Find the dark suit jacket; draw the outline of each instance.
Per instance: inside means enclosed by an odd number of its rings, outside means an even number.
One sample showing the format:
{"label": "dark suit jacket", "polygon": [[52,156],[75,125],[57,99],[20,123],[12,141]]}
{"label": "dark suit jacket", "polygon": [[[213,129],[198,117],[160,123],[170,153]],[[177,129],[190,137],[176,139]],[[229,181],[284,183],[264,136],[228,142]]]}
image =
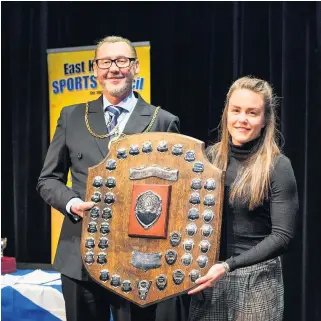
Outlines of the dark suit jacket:
{"label": "dark suit jacket", "polygon": [[[81,226],[81,220],[77,222],[66,211],[66,205],[70,199],[77,197],[85,199],[88,168],[100,163],[107,155],[109,138],[99,139],[91,135],[85,125],[85,104],[83,103],[63,108],[61,112],[53,139],[49,147],[42,171],[38,180],[37,189],[44,200],[50,205],[65,215],[53,267],[65,275],[79,280],[87,278],[82,265],[80,248]],[[156,107],[148,104],[135,92],[138,101],[128,121],[123,132],[127,134],[139,133],[145,130],[150,123]],[[102,96],[95,100],[90,102],[88,118],[91,129],[98,134],[103,134],[107,132],[103,109],[103,101]],[[179,119],[161,108],[151,129],[155,132],[179,132]],[[72,189],[66,186],[68,171],[71,167],[72,179]]]}

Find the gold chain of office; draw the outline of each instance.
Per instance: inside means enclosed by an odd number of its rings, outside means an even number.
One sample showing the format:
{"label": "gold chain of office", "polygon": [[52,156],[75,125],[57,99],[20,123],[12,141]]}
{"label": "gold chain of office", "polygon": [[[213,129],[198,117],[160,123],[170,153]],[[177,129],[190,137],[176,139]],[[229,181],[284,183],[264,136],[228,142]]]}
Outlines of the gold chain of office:
{"label": "gold chain of office", "polygon": [[[89,105],[87,101],[86,103],[85,116],[85,120],[86,126],[90,134],[95,137],[101,139],[103,139],[113,135],[117,132],[117,130],[119,123],[113,129],[110,133],[104,134],[102,135],[94,133],[91,128],[89,124],[88,115]],[[148,126],[143,132],[149,132],[155,121],[157,117],[159,111],[161,107],[159,106],[158,106],[155,111],[153,115],[152,119]],[[122,137],[126,135],[124,134],[120,135],[122,136]],[[111,123],[109,122],[107,126]]]}

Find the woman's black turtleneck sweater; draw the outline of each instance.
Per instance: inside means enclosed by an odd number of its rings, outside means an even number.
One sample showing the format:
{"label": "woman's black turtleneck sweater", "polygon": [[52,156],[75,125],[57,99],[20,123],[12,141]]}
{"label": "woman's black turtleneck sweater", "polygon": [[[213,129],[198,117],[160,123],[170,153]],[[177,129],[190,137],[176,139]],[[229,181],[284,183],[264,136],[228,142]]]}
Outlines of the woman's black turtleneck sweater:
{"label": "woman's black turtleneck sweater", "polygon": [[274,167],[271,173],[270,180],[270,197],[260,206],[250,211],[246,205],[235,205],[231,206],[229,203],[229,193],[230,187],[236,177],[238,170],[255,149],[257,143],[257,139],[241,146],[237,146],[230,143],[229,161],[226,172],[224,202],[222,222],[220,259],[226,261],[232,271],[238,268],[249,266],[278,256],[284,253],[288,248],[290,242],[294,235],[296,217],[298,210],[298,202],[296,182],[291,164],[288,158],[281,154],[276,158]]}

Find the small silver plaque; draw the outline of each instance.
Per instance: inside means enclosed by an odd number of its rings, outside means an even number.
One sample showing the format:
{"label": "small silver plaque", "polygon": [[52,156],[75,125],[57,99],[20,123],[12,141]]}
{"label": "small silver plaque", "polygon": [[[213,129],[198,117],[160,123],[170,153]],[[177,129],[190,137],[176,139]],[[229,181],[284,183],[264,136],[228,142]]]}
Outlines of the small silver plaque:
{"label": "small silver plaque", "polygon": [[115,198],[114,194],[109,192],[110,193],[106,193],[104,197],[104,202],[107,204],[113,204],[115,202]]}
{"label": "small silver plaque", "polygon": [[158,290],[162,291],[166,288],[167,284],[167,277],[163,274],[159,275],[156,279],[156,286],[158,289]]}
{"label": "small silver plaque", "polygon": [[115,170],[116,168],[116,161],[112,159],[108,159],[106,163],[106,169],[110,171]]}
{"label": "small silver plaque", "polygon": [[194,246],[194,241],[192,239],[188,239],[184,241],[183,244],[183,249],[187,252],[191,252],[193,250]]}
{"label": "small silver plaque", "polygon": [[131,291],[132,290],[131,283],[129,280],[124,280],[122,283],[122,284],[121,288],[123,292],[127,293]]}
{"label": "small silver plaque", "polygon": [[173,280],[175,284],[175,285],[179,285],[184,281],[185,275],[183,271],[179,269],[180,270],[177,270],[173,271]]}
{"label": "small silver plaque", "polygon": [[213,231],[213,230],[212,226],[208,224],[204,224],[203,226],[202,224],[201,231],[202,235],[206,237],[212,236],[211,235]]}
{"label": "small silver plaque", "polygon": [[205,223],[209,223],[213,220],[214,216],[214,214],[212,210],[207,209],[203,212],[202,216]]}
{"label": "small silver plaque", "polygon": [[107,257],[105,253],[99,253],[97,257],[97,262],[98,264],[103,265],[107,263]]}
{"label": "small silver plaque", "polygon": [[93,234],[95,234],[97,231],[97,223],[95,222],[89,222],[87,228],[88,233]]}
{"label": "small silver plaque", "polygon": [[112,217],[112,208],[108,207],[107,207],[103,209],[102,214],[102,219],[106,221],[110,220]]}
{"label": "small silver plaque", "polygon": [[198,266],[201,268],[205,268],[208,262],[208,257],[204,255],[200,255],[197,259]]}
{"label": "small silver plaque", "polygon": [[94,192],[94,193],[91,198],[91,201],[95,202],[96,203],[97,203],[101,201],[101,193],[99,192]]}
{"label": "small silver plaque", "polygon": [[91,250],[92,249],[95,247],[95,239],[91,237],[89,238],[87,238],[85,242],[85,246],[86,248]]}
{"label": "small silver plaque", "polygon": [[195,282],[200,276],[200,271],[194,269],[194,270],[191,271],[189,275],[190,277],[190,279],[194,284]]}
{"label": "small silver plaque", "polygon": [[103,180],[101,176],[96,176],[93,181],[93,185],[94,187],[99,188],[103,185]]}
{"label": "small silver plaque", "polygon": [[127,153],[125,148],[121,148],[117,150],[117,158],[122,160],[127,158]]}
{"label": "small silver plaque", "polygon": [[192,263],[193,259],[192,255],[190,253],[186,253],[182,256],[181,261],[184,266],[188,266]]}
{"label": "small silver plaque", "polygon": [[145,153],[151,153],[152,151],[152,143],[150,142],[145,142],[142,147],[142,152]]}
{"label": "small silver plaque", "polygon": [[180,244],[181,240],[181,234],[178,232],[172,232],[170,235],[170,244],[174,247],[178,246]]}
{"label": "small silver plaque", "polygon": [[214,179],[207,179],[205,184],[204,187],[206,190],[211,191],[215,190],[216,186],[216,183]]}
{"label": "small silver plaque", "polygon": [[186,152],[185,155],[184,159],[188,162],[192,162],[195,161],[195,152],[192,150],[190,150]]}
{"label": "small silver plaque", "polygon": [[165,259],[167,263],[167,264],[171,265],[175,264],[175,263],[177,259],[177,255],[176,251],[172,250],[167,250],[169,251],[166,251],[165,255]]}
{"label": "small silver plaque", "polygon": [[196,205],[200,204],[200,194],[196,192],[195,192],[191,194],[190,197],[189,202],[194,205]]}
{"label": "small silver plaque", "polygon": [[203,202],[205,206],[209,206],[210,207],[215,205],[215,199],[213,195],[208,194],[208,195],[205,196],[204,201],[205,202]]}
{"label": "small silver plaque", "polygon": [[199,217],[199,210],[196,208],[191,208],[188,213],[188,218],[190,221],[194,221],[198,219]]}
{"label": "small silver plaque", "polygon": [[130,146],[129,153],[130,155],[135,156],[139,154],[140,153],[139,146],[138,144],[134,144]]}
{"label": "small silver plaque", "polygon": [[100,213],[100,209],[99,208],[95,206],[96,207],[93,207],[90,211],[90,218],[94,220],[96,220],[98,218]]}
{"label": "small silver plaque", "polygon": [[198,161],[197,163],[196,161],[193,165],[193,172],[198,173],[202,173],[204,170],[204,166],[202,162]]}
{"label": "small silver plaque", "polygon": [[121,284],[121,279],[119,275],[115,274],[113,276],[112,274],[111,281],[111,285],[116,288],[117,286],[118,288]]}
{"label": "small silver plaque", "polygon": [[114,177],[109,177],[106,179],[105,186],[110,189],[115,187],[116,185],[116,181]]}
{"label": "small silver plaque", "polygon": [[175,156],[181,156],[183,153],[183,148],[182,144],[175,144],[172,148],[172,154]]}
{"label": "small silver plaque", "polygon": [[192,178],[191,189],[196,190],[200,190],[202,187],[202,180],[197,178],[194,178],[193,180]]}
{"label": "small silver plaque", "polygon": [[196,234],[197,230],[197,225],[195,223],[191,223],[187,225],[186,228],[186,234],[190,236],[194,236]]}
{"label": "small silver plaque", "polygon": [[90,265],[94,263],[94,253],[92,252],[87,252],[85,255],[85,256],[84,260],[86,264]]}
{"label": "small silver plaque", "polygon": [[110,279],[109,271],[107,270],[101,270],[100,273],[100,280],[105,283],[106,282]]}
{"label": "small silver plaque", "polygon": [[158,145],[157,150],[160,152],[164,152],[168,151],[168,143],[165,141],[160,141]]}
{"label": "small silver plaque", "polygon": [[202,253],[206,253],[208,252],[210,248],[210,244],[208,240],[202,240],[199,245],[200,249],[200,250]]}

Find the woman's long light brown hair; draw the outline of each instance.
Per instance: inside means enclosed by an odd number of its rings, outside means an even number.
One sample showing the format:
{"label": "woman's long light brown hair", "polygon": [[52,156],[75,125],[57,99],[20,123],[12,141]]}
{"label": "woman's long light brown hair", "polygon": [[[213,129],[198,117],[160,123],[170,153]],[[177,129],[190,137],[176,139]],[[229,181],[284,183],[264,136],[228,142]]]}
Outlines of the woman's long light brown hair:
{"label": "woman's long light brown hair", "polygon": [[235,81],[230,88],[226,97],[225,106],[219,128],[219,142],[210,148],[208,154],[214,165],[222,170],[226,170],[228,162],[229,146],[229,133],[227,127],[227,116],[230,98],[233,92],[238,89],[248,89],[263,96],[264,104],[265,127],[263,128],[254,153],[245,161],[230,189],[230,204],[238,203],[247,204],[250,210],[262,204],[264,200],[268,198],[270,182],[270,174],[273,167],[276,156],[280,154],[280,150],[276,141],[276,137],[277,131],[276,127],[275,100],[272,89],[268,82],[260,79],[249,77],[244,77]]}

